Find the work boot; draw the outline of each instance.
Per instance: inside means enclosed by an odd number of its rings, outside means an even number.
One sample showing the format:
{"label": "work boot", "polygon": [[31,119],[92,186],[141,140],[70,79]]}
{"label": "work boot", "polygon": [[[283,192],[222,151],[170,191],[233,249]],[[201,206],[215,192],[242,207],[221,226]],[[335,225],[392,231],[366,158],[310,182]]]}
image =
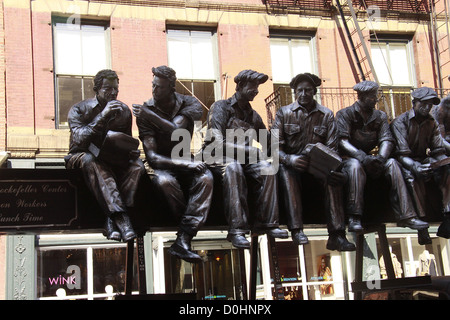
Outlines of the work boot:
{"label": "work boot", "polygon": [[119,213],[115,214],[112,218],[115,224],[120,231],[121,235],[123,241],[126,242],[130,241],[136,238],[136,235],[134,230],[133,229],[129,216],[124,212],[123,213]]}
{"label": "work boot", "polygon": [[445,213],[443,222],[442,222],[437,231],[436,235],[443,238],[450,239],[450,213]]}
{"label": "work boot", "polygon": [[177,237],[173,245],[169,249],[169,253],[188,262],[193,263],[201,262],[202,258],[197,254],[191,251],[191,244],[192,236],[183,231],[179,231],[177,234]]}
{"label": "work boot", "polygon": [[356,249],[355,245],[347,240],[344,232],[335,232],[329,234],[329,237],[327,242],[326,247],[328,250],[347,251],[355,251]]}
{"label": "work boot", "polygon": [[258,235],[267,234],[268,236],[272,236],[274,238],[280,238],[285,239],[289,237],[289,236],[288,232],[277,227],[265,228],[257,227],[259,228],[255,228],[253,232]]}
{"label": "work boot", "polygon": [[363,231],[363,228],[361,224],[361,217],[358,215],[351,215],[349,216],[348,231],[351,232],[358,232]]}
{"label": "work boot", "polygon": [[432,240],[431,239],[427,228],[423,229],[419,229],[417,233],[418,233],[418,243],[421,245],[432,244]]}
{"label": "work boot", "polygon": [[230,232],[227,236],[227,240],[231,242],[234,247],[241,249],[249,249],[251,246],[250,242],[247,240],[243,234],[230,234]]}
{"label": "work boot", "polygon": [[285,239],[289,237],[289,235],[287,231],[276,227],[274,228],[268,228],[265,233],[268,235],[273,237],[274,238],[278,238]]}
{"label": "work boot", "polygon": [[107,217],[106,220],[104,227],[103,235],[108,239],[111,240],[121,241],[121,236],[120,232],[117,228],[113,220],[109,217]]}
{"label": "work boot", "polygon": [[407,219],[406,219],[398,221],[397,226],[402,227],[406,227],[417,230],[425,229],[429,227],[429,224],[417,218],[409,218]]}
{"label": "work boot", "polygon": [[296,229],[291,231],[291,236],[293,241],[295,245],[305,245],[309,243],[309,241],[306,235],[304,234],[302,229]]}

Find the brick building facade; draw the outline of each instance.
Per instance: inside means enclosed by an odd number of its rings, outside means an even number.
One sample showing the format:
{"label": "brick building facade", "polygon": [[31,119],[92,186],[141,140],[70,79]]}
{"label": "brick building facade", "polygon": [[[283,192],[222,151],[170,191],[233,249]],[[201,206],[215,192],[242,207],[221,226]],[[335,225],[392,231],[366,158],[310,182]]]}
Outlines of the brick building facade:
{"label": "brick building facade", "polygon": [[[68,147],[68,129],[58,127],[55,70],[54,18],[61,17],[73,23],[78,20],[104,23],[108,33],[108,66],[117,71],[120,77],[120,91],[119,98],[129,105],[142,102],[151,96],[151,67],[168,63],[167,29],[180,28],[194,30],[210,30],[214,35],[214,50],[215,81],[220,83],[215,88],[215,99],[232,95],[234,91],[233,78],[240,70],[251,68],[270,75],[270,81],[261,86],[260,93],[253,105],[266,119],[265,100],[274,90],[274,83],[271,59],[281,59],[271,56],[271,40],[274,34],[281,34],[287,37],[300,37],[305,35],[311,39],[314,72],[324,80],[323,88],[351,88],[360,78],[341,19],[334,3],[322,8],[313,1],[306,1],[305,5],[289,6],[289,0],[282,9],[276,9],[267,1],[250,0],[217,2],[213,1],[124,1],[4,0],[2,4],[0,36],[5,40],[0,43],[0,99],[1,103],[0,122],[0,149],[11,152],[11,159],[59,158],[66,154]],[[412,79],[408,86],[418,87],[423,86],[438,87],[430,25],[430,15],[426,10],[381,12],[376,28],[368,29],[367,18],[360,14],[360,26],[367,39],[367,46],[374,45],[373,30],[378,38],[393,38],[408,41],[411,52]],[[332,104],[326,105],[335,111],[341,107]],[[443,74],[450,74],[449,65]],[[445,80],[444,87],[449,88],[449,83]]]}
{"label": "brick building facade", "polygon": [[[236,88],[233,79],[242,69],[253,69],[269,75],[269,81],[260,86],[258,95],[252,105],[269,125],[266,104],[274,92],[282,92],[283,99],[290,99],[289,80],[298,73],[308,71],[316,74],[324,80],[319,92],[321,101],[334,112],[352,103],[354,98],[351,88],[363,78],[345,24],[351,22],[351,12],[345,7],[343,21],[336,0],[273,1],[265,0],[88,0],[0,0],[0,165],[16,168],[22,167],[33,168],[49,165],[63,167],[63,159],[69,148],[69,130],[65,121],[69,104],[93,95],[91,82],[96,65],[113,69],[118,73],[120,80],[119,99],[131,107],[132,103],[141,103],[151,97],[152,66],[167,65],[174,67],[180,81],[177,88],[181,91],[195,94],[208,109],[213,101],[231,96]],[[441,96],[449,91],[450,57],[448,51],[448,28],[447,1],[353,1],[359,28],[364,39],[370,58],[360,54],[360,62],[372,61],[374,69],[370,78],[377,74],[386,97],[386,109],[392,118],[410,106],[409,92],[414,88],[427,86],[439,89]],[[317,268],[315,258],[327,255],[319,242],[325,235],[312,230],[312,243],[315,235],[319,239],[311,254],[311,261],[307,262],[308,252],[300,254],[304,268]],[[170,292],[164,288],[164,264],[157,266],[163,254],[153,254],[154,292]],[[8,240],[0,235],[0,262],[15,254],[12,249],[16,242],[23,246],[21,239]],[[440,260],[444,274],[450,274],[448,258],[450,252],[448,241],[434,239],[433,248],[448,252]],[[408,261],[416,261],[415,235],[398,237],[402,246],[415,254]],[[12,277],[13,269],[0,263],[0,284]],[[54,244],[52,237],[37,241],[27,239],[23,242],[43,247]],[[12,283],[9,288],[0,285],[0,298],[12,298]],[[30,255],[27,264],[35,273],[34,246],[24,253]],[[340,256],[332,255],[330,260],[336,270],[340,269]],[[148,241],[162,244],[163,235]],[[40,294],[33,288],[31,298],[45,296]],[[133,134],[137,137],[137,127],[133,122]],[[74,244],[73,240],[60,240],[64,243]],[[45,250],[39,248],[39,255],[45,256]],[[35,280],[26,279],[32,287]],[[335,296],[344,298],[343,291]],[[310,290],[303,289],[304,297]]]}

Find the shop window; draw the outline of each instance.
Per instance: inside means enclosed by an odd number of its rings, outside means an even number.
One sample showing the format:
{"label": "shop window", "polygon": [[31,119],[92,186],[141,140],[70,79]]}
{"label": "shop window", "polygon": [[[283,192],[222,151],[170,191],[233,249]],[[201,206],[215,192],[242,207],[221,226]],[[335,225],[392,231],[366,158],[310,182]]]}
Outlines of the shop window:
{"label": "shop window", "polygon": [[413,57],[411,47],[410,40],[404,39],[378,39],[373,38],[371,41],[371,56],[374,68],[379,82],[384,92],[383,107],[385,112],[393,118],[410,109],[411,103],[410,93],[415,84],[413,61]]}
{"label": "shop window", "polygon": [[178,27],[169,27],[167,31],[168,53],[168,65],[176,71],[178,81],[176,89],[179,93],[196,96],[204,106],[204,111],[202,121],[206,121],[207,111],[215,100],[220,97],[218,85],[219,83],[217,67],[216,32],[212,30],[202,29],[197,30],[189,29],[181,29]]}
{"label": "shop window", "polygon": [[[292,241],[277,241],[278,261],[282,284],[284,292],[284,299],[289,300],[332,300],[345,299],[342,261],[339,253],[331,252],[326,249],[326,240],[313,240],[311,237],[309,245],[299,246],[294,245]],[[273,287],[273,280],[272,283],[272,294],[274,294]]]}
{"label": "shop window", "polygon": [[[393,262],[395,276],[398,278],[422,276],[428,275],[433,276],[440,276],[444,275],[444,262],[441,253],[441,246],[438,238],[432,238],[432,244],[422,245],[419,244],[416,236],[411,236],[398,237],[388,237],[389,248]],[[380,272],[382,278],[387,278],[384,267],[384,263],[379,244],[378,245],[378,253],[380,264]]]}
{"label": "shop window", "polygon": [[165,248],[164,259],[167,264],[165,276],[166,293],[196,293],[197,299],[202,300],[242,300],[244,297],[244,292],[243,285],[245,278],[242,271],[244,270],[243,255],[241,251],[235,249],[223,250],[200,250],[196,252],[202,257],[202,262],[193,264],[177,258],[169,254]]}
{"label": "shop window", "polygon": [[[112,299],[114,295],[120,294],[124,294],[125,284],[126,245],[117,245],[107,246],[100,245],[96,246],[39,247],[37,253],[37,299],[75,299],[79,300]],[[134,279],[137,279],[137,261],[135,260],[133,271],[134,273]],[[132,291],[138,291],[137,282],[134,280]]]}
{"label": "shop window", "polygon": [[67,119],[68,112],[71,106],[80,101],[94,96],[93,87],[93,79],[97,72],[110,66],[108,26],[91,21],[77,20],[75,24],[69,23],[68,19],[58,18],[53,18],[53,25],[54,72],[55,78],[56,106],[56,124],[57,128],[65,128],[68,126]]}
{"label": "shop window", "polygon": [[301,288],[302,275],[300,262],[299,255],[299,251],[298,246],[294,245],[294,243],[290,241],[276,242],[278,257],[278,262],[281,278],[282,283],[284,291],[284,296],[285,300],[303,300],[303,294]]}
{"label": "shop window", "polygon": [[340,253],[332,252],[326,249],[326,240],[316,240],[310,242],[310,244],[303,246],[306,271],[306,277],[305,281],[307,286],[306,291],[310,300],[325,300],[330,299],[332,300],[345,299],[343,273],[342,261]]}
{"label": "shop window", "polygon": [[270,44],[272,71],[272,78],[274,85],[274,91],[280,90],[281,98],[281,106],[282,106],[292,103],[294,99],[293,93],[289,86],[289,84],[293,77],[300,73],[308,72],[311,73],[315,73],[314,61],[313,36],[306,36],[302,37],[289,35],[285,35],[276,33],[272,33],[270,37]]}

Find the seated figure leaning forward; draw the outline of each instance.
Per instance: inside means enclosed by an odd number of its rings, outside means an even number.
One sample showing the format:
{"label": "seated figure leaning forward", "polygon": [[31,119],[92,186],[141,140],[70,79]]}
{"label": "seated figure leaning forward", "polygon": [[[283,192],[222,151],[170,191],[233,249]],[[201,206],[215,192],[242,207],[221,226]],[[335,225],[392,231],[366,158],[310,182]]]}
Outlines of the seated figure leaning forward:
{"label": "seated figure leaning forward", "polygon": [[178,142],[172,140],[172,134],[177,130],[184,130],[188,132],[188,136],[192,137],[194,122],[201,119],[202,111],[202,106],[196,98],[175,92],[176,72],[172,68],[165,66],[152,68],[154,76],[152,86],[153,97],[142,105],[133,104],[133,113],[137,119],[137,123],[146,158],[150,166],[154,171],[151,180],[165,198],[173,214],[177,219],[179,229],[176,240],[169,250],[171,254],[189,262],[202,262],[201,256],[191,250],[191,241],[206,221],[209,212],[212,196],[213,178],[205,163],[194,161],[189,149],[189,154],[182,157],[172,157],[172,153]]}
{"label": "seated figure leaning forward", "polygon": [[[364,81],[357,84],[352,88],[357,92],[358,100],[352,105],[337,112],[336,117],[340,141],[340,149],[344,162],[343,170],[348,176],[346,205],[349,222],[348,231],[362,231],[361,218],[364,212],[364,194],[367,178],[369,176],[376,179],[383,176],[388,180],[390,188],[389,193],[390,203],[393,209],[398,226],[421,230],[419,234],[419,242],[428,242],[429,235],[426,231],[428,224],[418,219],[413,203],[402,175],[401,167],[397,161],[390,156],[394,146],[394,139],[391,133],[386,113],[375,109],[378,98],[379,85],[372,81]],[[378,152],[374,156],[372,152],[378,146]]]}
{"label": "seated figure leaning forward", "polygon": [[[81,168],[85,182],[95,197],[106,216],[105,232],[108,239],[128,241],[134,239],[136,235],[127,212],[129,208],[134,206],[134,199],[140,176],[145,173],[144,165],[139,158],[138,141],[132,137],[132,115],[128,106],[117,100],[119,80],[116,72],[109,70],[102,70],[95,75],[94,84],[95,97],[75,104],[70,110],[68,116],[68,121],[70,129],[70,143],[69,154],[65,158],[67,169]],[[115,147],[118,138],[123,149]]]}
{"label": "seated figure leaning forward", "polygon": [[402,167],[403,174],[417,211],[420,217],[427,217],[426,209],[429,196],[429,191],[426,187],[427,182],[432,183],[439,188],[442,199],[441,206],[441,210],[443,214],[443,220],[436,234],[441,237],[446,238],[450,238],[450,167],[449,160],[445,153],[445,148],[443,140],[436,121],[431,115],[430,111],[433,106],[439,104],[440,100],[433,89],[426,87],[422,87],[413,91],[412,109],[402,114],[392,121],[391,126],[391,130],[396,142],[396,149],[394,153]]}
{"label": "seated figure leaning forward", "polygon": [[444,147],[445,147],[447,156],[450,156],[450,95],[442,99],[440,104],[433,107],[431,113],[437,122],[439,126],[439,130],[443,139]]}
{"label": "seated figure leaning forward", "polygon": [[[314,96],[317,91],[317,87],[321,85],[321,79],[313,74],[305,73],[295,76],[289,85],[294,90],[296,101],[289,105],[281,107],[277,112],[274,123],[271,129],[272,136],[278,136],[280,160],[279,181],[283,199],[287,213],[288,227],[291,232],[294,243],[298,245],[306,244],[310,241],[303,232],[303,223],[302,188],[307,187],[302,185],[305,176],[317,170],[311,170],[315,161],[311,159],[311,151],[321,145],[324,151],[324,155],[336,155],[339,165],[341,160],[337,153],[338,144],[336,127],[333,112],[315,101]],[[320,181],[325,191],[325,200],[329,238],[326,246],[328,250],[351,251],[356,250],[355,245],[347,240],[345,232],[345,219],[343,207],[343,194],[342,185],[345,180],[345,176],[336,166],[335,170],[329,169],[318,170],[323,174],[313,174],[314,178]]]}
{"label": "seated figure leaning forward", "polygon": [[[236,92],[231,98],[217,101],[210,108],[207,121],[208,126],[203,149],[203,154],[210,169],[223,186],[224,210],[229,227],[227,238],[236,248],[250,248],[250,243],[244,236],[252,230],[256,235],[265,233],[276,238],[288,238],[288,232],[279,228],[279,216],[276,175],[271,171],[271,165],[265,158],[259,148],[253,145],[253,141],[261,141],[260,138],[268,140],[268,132],[259,114],[254,110],[250,104],[259,92],[257,87],[268,80],[268,75],[252,70],[242,70],[234,79],[236,86]],[[247,198],[253,199],[255,207],[255,216],[250,216]],[[253,137],[248,133],[255,133]],[[213,158],[208,159],[209,155]]]}

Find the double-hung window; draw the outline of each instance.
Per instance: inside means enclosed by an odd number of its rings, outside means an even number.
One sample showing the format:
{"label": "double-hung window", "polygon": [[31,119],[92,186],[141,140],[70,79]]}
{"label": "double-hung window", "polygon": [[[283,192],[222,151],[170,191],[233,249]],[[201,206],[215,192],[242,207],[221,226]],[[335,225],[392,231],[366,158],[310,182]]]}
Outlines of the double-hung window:
{"label": "double-hung window", "polygon": [[294,100],[292,91],[289,86],[290,81],[298,74],[307,72],[311,73],[315,73],[315,58],[313,42],[313,37],[308,35],[304,36],[297,36],[277,34],[271,34],[270,39],[270,44],[272,71],[272,77],[274,85],[274,91],[280,89],[281,99],[281,106],[289,104]]}
{"label": "double-hung window", "polygon": [[219,87],[220,83],[218,73],[216,37],[216,32],[212,30],[202,29],[201,30],[172,28],[168,27],[167,33],[168,49],[168,65],[176,71],[177,78],[176,91],[183,94],[196,96],[204,106],[202,121],[206,120],[208,109],[216,99],[220,98]]}
{"label": "double-hung window", "polygon": [[410,92],[415,86],[415,82],[413,56],[411,46],[411,41],[407,39],[372,39],[371,44],[371,53],[373,65],[379,82],[384,92],[386,112],[393,118],[410,109],[411,103]]}
{"label": "double-hung window", "polygon": [[110,68],[110,60],[109,27],[105,24],[88,21],[76,20],[76,24],[68,23],[68,19],[56,18],[53,22],[54,73],[55,77],[56,109],[56,124],[57,128],[65,128],[68,126],[67,119],[68,112],[72,105],[80,101],[94,96],[93,87],[93,79],[97,72],[106,68]]}

